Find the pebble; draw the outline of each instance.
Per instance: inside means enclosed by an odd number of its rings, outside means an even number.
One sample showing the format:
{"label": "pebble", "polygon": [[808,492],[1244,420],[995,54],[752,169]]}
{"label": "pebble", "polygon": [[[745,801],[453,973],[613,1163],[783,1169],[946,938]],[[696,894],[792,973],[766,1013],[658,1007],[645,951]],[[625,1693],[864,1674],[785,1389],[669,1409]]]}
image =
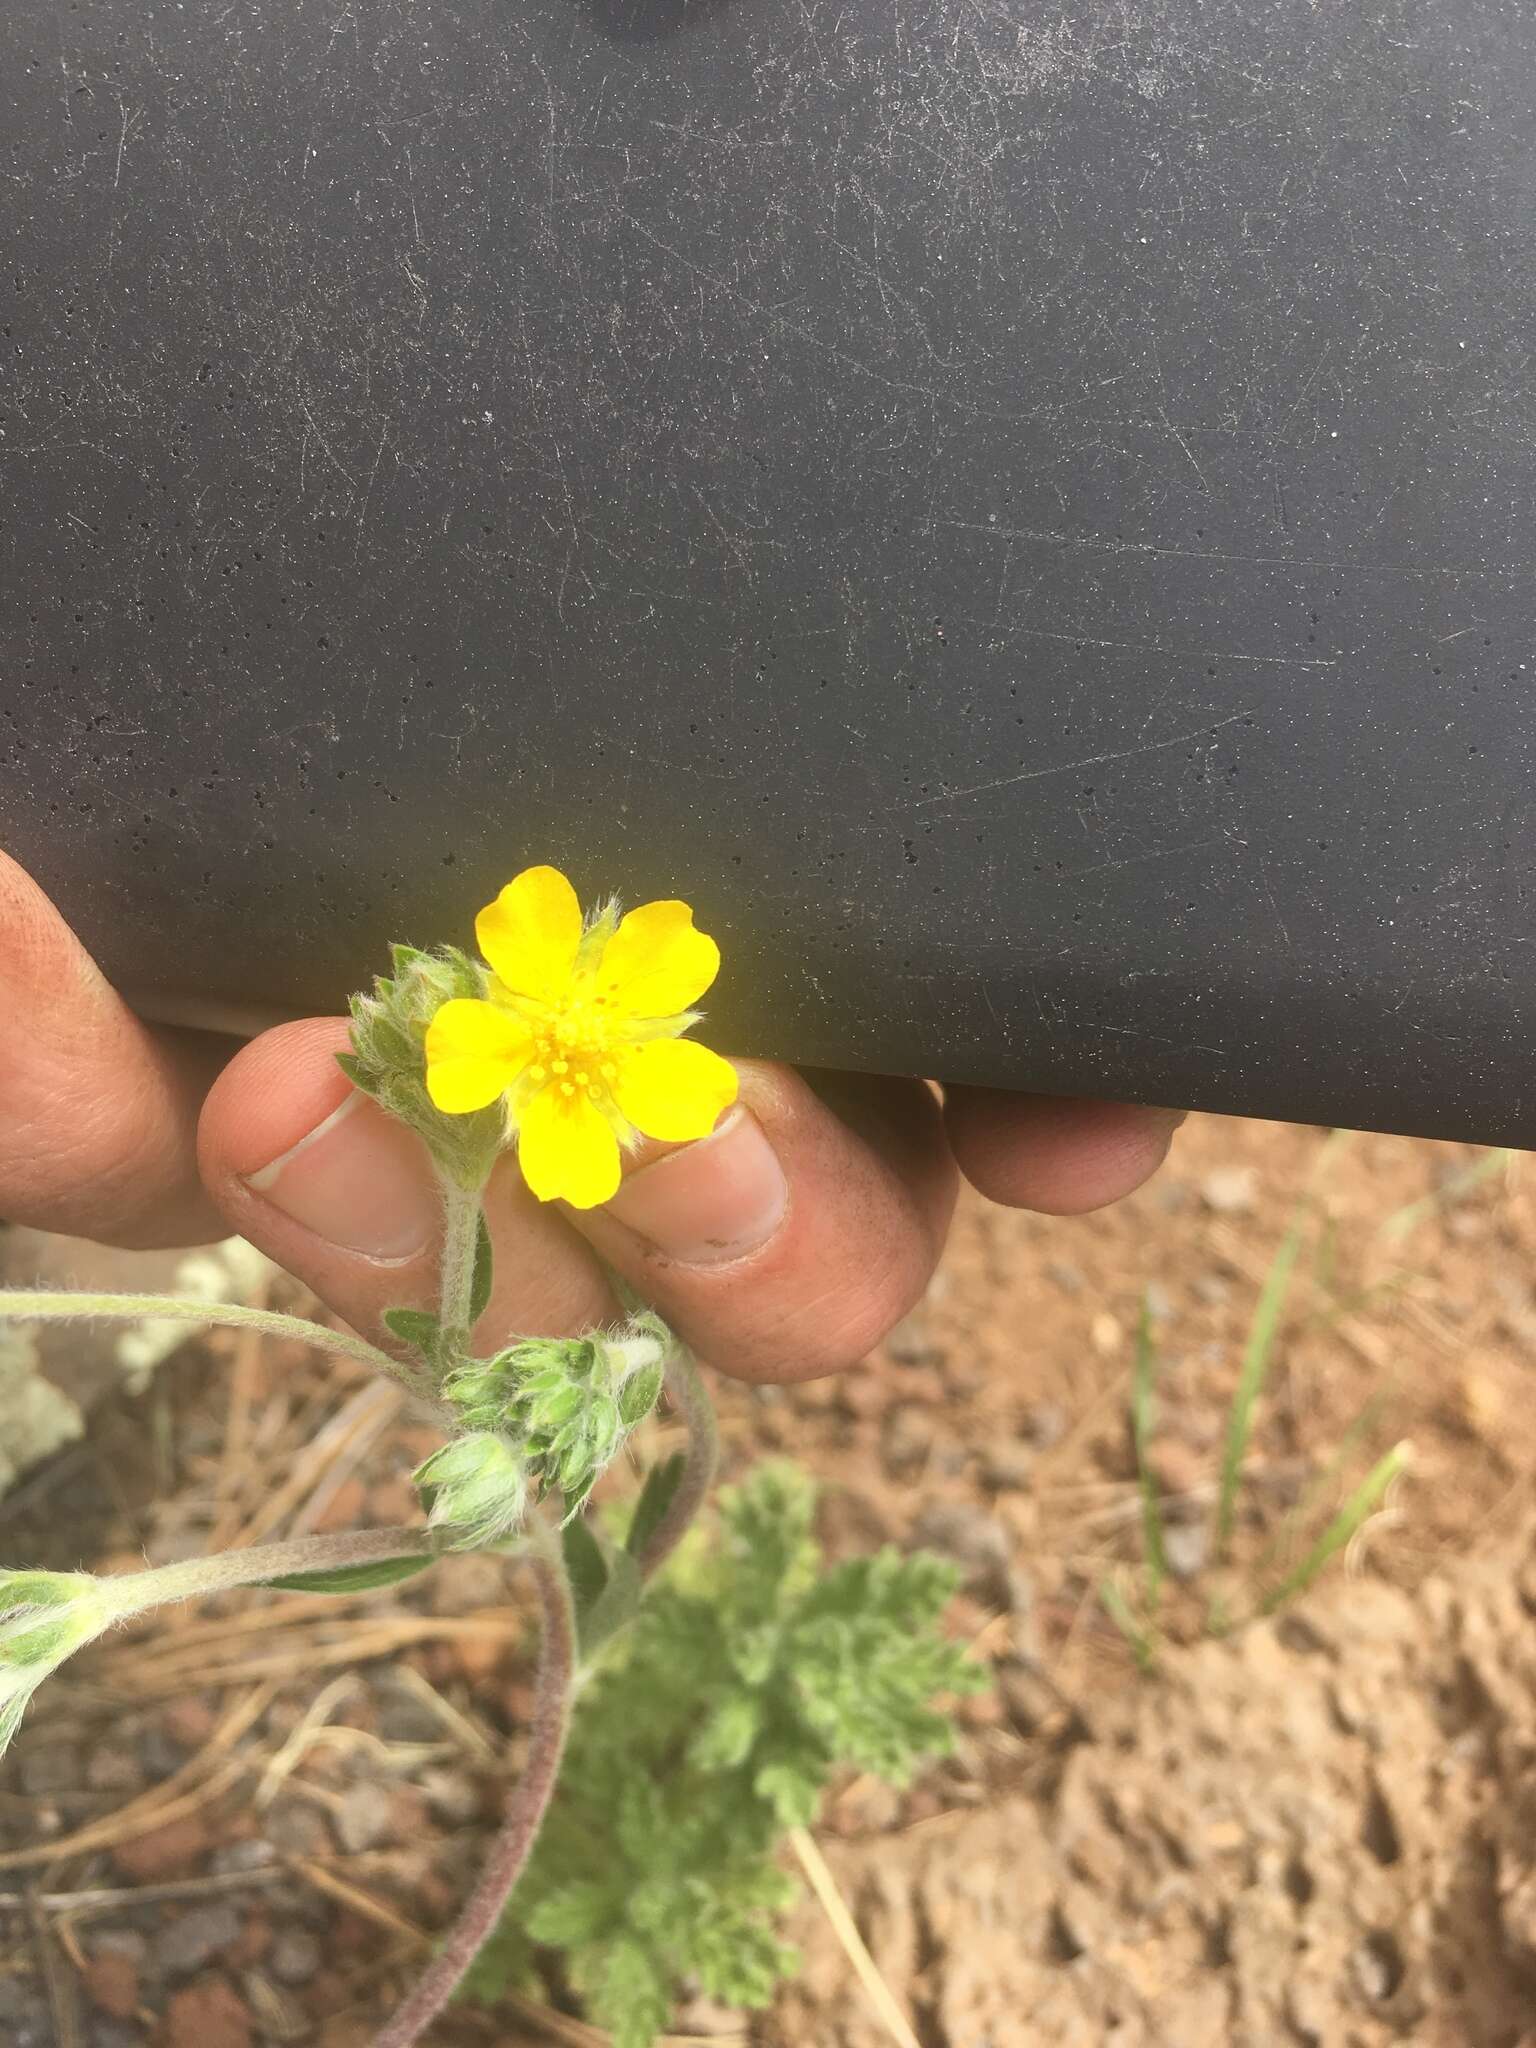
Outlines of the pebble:
{"label": "pebble", "polygon": [[1154,1321],[1166,1321],[1173,1313],[1174,1303],[1169,1290],[1158,1280],[1147,1281],[1144,1291],[1144,1300],[1149,1318]]}
{"label": "pebble", "polygon": [[1173,1577],[1182,1581],[1194,1579],[1208,1564],[1210,1553],[1210,1531],[1208,1522],[1202,1519],[1188,1522],[1172,1521],[1165,1523],[1163,1531],[1163,1549],[1168,1570]]}
{"label": "pebble", "polygon": [[139,1970],[134,1960],[118,1951],[102,1948],[92,1955],[87,1962],[83,1974],[85,1989],[92,2003],[103,2013],[120,2020],[132,2019],[139,2005]]}
{"label": "pebble", "polygon": [[308,1985],[319,1972],[323,1959],[322,1947],[316,1936],[304,1927],[290,1926],[281,1930],[276,1937],[267,1960],[267,1967],[271,1975],[280,1983],[292,1989]]}
{"label": "pebble", "polygon": [[[440,1743],[443,1738],[443,1724],[430,1707],[413,1692],[398,1684],[390,1674],[382,1674],[374,1692],[375,1732],[388,1743]],[[498,1581],[504,1589],[505,1577],[498,1573]]]}
{"label": "pebble", "polygon": [[269,1866],[277,1860],[277,1853],[271,1841],[259,1838],[251,1838],[225,1844],[216,1850],[210,1860],[210,1869],[217,1875],[244,1873]]}
{"label": "pebble", "polygon": [[312,1807],[295,1796],[276,1800],[264,1819],[266,1840],[280,1854],[302,1857],[325,1853],[330,1847],[324,1820]]}
{"label": "pebble", "polygon": [[202,1748],[212,1734],[216,1724],[215,1710],[205,1695],[186,1695],[172,1702],[162,1713],[161,1722],[171,1739],[187,1750]]}
{"label": "pebble", "polygon": [[885,1351],[896,1363],[904,1365],[937,1363],[943,1357],[943,1347],[936,1341],[926,1318],[919,1309],[914,1311],[894,1326],[887,1335],[884,1344]]}
{"label": "pebble", "polygon": [[422,1772],[420,1788],[434,1817],[450,1826],[461,1826],[473,1821],[479,1816],[481,1808],[480,1790],[474,1779],[466,1773],[446,1768],[435,1768]]}
{"label": "pebble", "polygon": [[247,2006],[224,1978],[209,1976],[175,1993],[167,2004],[164,2032],[164,2048],[252,2048],[252,2020]]}
{"label": "pebble", "polygon": [[243,1930],[242,1914],[234,1904],[222,1901],[194,1907],[163,1928],[154,1945],[155,1960],[167,1975],[189,1976],[204,1968],[219,1955],[237,1943]]}
{"label": "pebble", "polygon": [[87,1787],[95,1792],[134,1794],[146,1788],[148,1777],[139,1759],[127,1748],[112,1744],[105,1744],[91,1751],[86,1763],[84,1776]]}
{"label": "pebble", "polygon": [[999,1491],[1023,1491],[1029,1488],[1033,1476],[1034,1456],[1031,1450],[1023,1444],[1000,1443],[987,1450],[982,1459],[982,1474],[986,1484]]}
{"label": "pebble", "polygon": [[1068,1419],[1065,1411],[1059,1404],[1049,1401],[1036,1403],[1027,1410],[1023,1418],[1024,1433],[1037,1451],[1048,1451],[1061,1442],[1067,1433]]}
{"label": "pebble", "polygon": [[92,1941],[92,1952],[97,1955],[110,1954],[124,1957],[141,1968],[148,1958],[150,1946],[146,1935],[134,1927],[101,1928]]}
{"label": "pebble", "polygon": [[0,2028],[8,2048],[54,2048],[54,2030],[46,1996],[27,1979],[0,1977]]}
{"label": "pebble", "polygon": [[1124,1339],[1124,1331],[1118,1319],[1107,1311],[1100,1311],[1093,1316],[1089,1325],[1089,1337],[1093,1350],[1102,1358],[1112,1358],[1120,1349]]}
{"label": "pebble", "polygon": [[138,1756],[144,1770],[150,1779],[157,1782],[168,1778],[181,1768],[187,1757],[187,1750],[171,1733],[163,1723],[157,1721],[142,1731],[138,1741]]}
{"label": "pebble", "polygon": [[1082,1293],[1085,1283],[1083,1273],[1079,1267],[1066,1260],[1049,1260],[1045,1266],[1045,1274],[1063,1294],[1074,1297]]}
{"label": "pebble", "polygon": [[374,1780],[362,1780],[350,1787],[344,1795],[334,1815],[333,1824],[340,1846],[349,1853],[358,1854],[375,1847],[392,1832],[394,1804],[388,1789]]}
{"label": "pebble", "polygon": [[885,1464],[894,1477],[910,1475],[923,1465],[933,1447],[935,1424],[923,1410],[903,1404],[886,1413],[882,1432],[882,1448]]}
{"label": "pebble", "polygon": [[139,2027],[125,2020],[99,2015],[95,2017],[89,2037],[90,2048],[142,2048],[144,2037]]}
{"label": "pebble", "polygon": [[1010,1537],[1000,1522],[980,1508],[957,1502],[932,1502],[921,1511],[912,1529],[912,1547],[933,1550],[954,1560],[964,1568],[966,1589],[984,1596],[1010,1602],[1009,1570],[1011,1549]]}
{"label": "pebble", "polygon": [[1222,1306],[1231,1298],[1231,1282],[1219,1272],[1211,1271],[1198,1275],[1193,1283],[1193,1290],[1197,1298],[1207,1306]]}
{"label": "pebble", "polygon": [[116,1845],[111,1853],[118,1870],[135,1883],[146,1884],[192,1875],[201,1865],[211,1846],[207,1822],[201,1815],[189,1815]]}
{"label": "pebble", "polygon": [[29,1797],[45,1797],[77,1788],[81,1778],[81,1762],[79,1750],[75,1745],[54,1743],[43,1747],[28,1745],[19,1758],[18,1775],[22,1791]]}
{"label": "pebble", "polygon": [[1243,1215],[1251,1212],[1256,1205],[1258,1186],[1257,1170],[1250,1166],[1228,1166],[1214,1169],[1206,1174],[1200,1182],[1200,1198],[1209,1210],[1218,1215]]}

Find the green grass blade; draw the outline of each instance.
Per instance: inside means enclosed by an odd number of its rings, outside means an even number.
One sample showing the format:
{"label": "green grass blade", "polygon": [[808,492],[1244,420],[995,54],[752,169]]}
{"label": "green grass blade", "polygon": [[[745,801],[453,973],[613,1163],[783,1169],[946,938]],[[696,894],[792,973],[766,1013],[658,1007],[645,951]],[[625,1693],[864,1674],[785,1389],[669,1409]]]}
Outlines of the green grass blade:
{"label": "green grass blade", "polygon": [[1305,1486],[1294,1504],[1284,1515],[1274,1533],[1253,1563],[1252,1571],[1261,1575],[1289,1549],[1300,1528],[1329,1489],[1362,1441],[1373,1432],[1396,1389],[1394,1380],[1372,1394],[1343,1432],[1329,1458]]}
{"label": "green grass blade", "polygon": [[1405,1442],[1394,1447],[1372,1468],[1299,1564],[1264,1601],[1261,1612],[1269,1615],[1309,1587],[1333,1557],[1345,1549],[1367,1520],[1376,1511],[1393,1482],[1400,1476],[1412,1458],[1411,1446]]}
{"label": "green grass blade", "polygon": [[1513,1148],[1503,1147],[1493,1149],[1429,1194],[1392,1212],[1379,1227],[1377,1234],[1383,1241],[1396,1242],[1408,1235],[1418,1224],[1455,1203],[1493,1175],[1509,1169],[1514,1158]]}
{"label": "green grass blade", "polygon": [[1233,1397],[1221,1467],[1217,1514],[1216,1546],[1219,1559],[1231,1542],[1243,1464],[1251,1437],[1256,1407],[1268,1377],[1275,1337],[1302,1242],[1303,1216],[1298,1212],[1284,1235],[1266,1274],[1248,1333],[1238,1384]]}
{"label": "green grass blade", "polygon": [[1153,1336],[1150,1306],[1144,1297],[1138,1326],[1132,1384],[1132,1426],[1141,1497],[1147,1603],[1155,1615],[1167,1571],[1161,1503],[1157,1483],[1149,1459],[1156,1414],[1155,1387],[1159,1361]]}
{"label": "green grass blade", "polygon": [[1113,1580],[1105,1579],[1098,1586],[1099,1597],[1105,1612],[1127,1641],[1141,1670],[1150,1671],[1156,1662],[1153,1639],[1137,1620],[1119,1586]]}

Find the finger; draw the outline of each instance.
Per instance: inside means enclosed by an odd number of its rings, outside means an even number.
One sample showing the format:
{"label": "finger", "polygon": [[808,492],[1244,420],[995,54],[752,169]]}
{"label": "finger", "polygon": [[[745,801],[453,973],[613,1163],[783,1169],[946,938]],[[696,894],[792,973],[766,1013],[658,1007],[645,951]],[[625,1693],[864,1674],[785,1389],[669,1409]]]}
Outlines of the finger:
{"label": "finger", "polygon": [[[244,1048],[220,1077],[205,1106],[198,1142],[205,1181],[227,1224],[301,1279],[327,1304],[374,1342],[389,1342],[381,1317],[391,1306],[437,1307],[442,1207],[434,1172],[421,1139],[352,1086],[335,1062],[350,1040],[344,1019],[316,1018],[278,1026]],[[494,1283],[491,1303],[475,1334],[482,1351],[521,1333],[569,1334],[605,1320],[615,1311],[598,1264],[555,1212],[542,1207],[526,1192],[509,1157],[500,1162],[487,1191],[485,1207],[493,1252]]]}
{"label": "finger", "polygon": [[1059,1215],[1079,1214],[1113,1203],[1135,1190],[1161,1166],[1185,1112],[968,1087],[948,1090],[944,1113],[950,1144],[963,1174],[982,1194],[1001,1204]]}
{"label": "finger", "polygon": [[196,1175],[195,1132],[200,1101],[228,1049],[221,1041],[184,1031],[148,1029],[128,1009],[43,892],[13,860],[0,853],[0,1213],[12,1221],[134,1248],[202,1242],[224,1233]]}
{"label": "finger", "polygon": [[747,1380],[796,1380],[834,1371],[859,1361],[923,1293],[942,1245],[954,1201],[956,1180],[936,1100],[922,1082],[883,1079],[840,1085],[859,1132],[789,1068],[742,1060],[740,1100],[709,1137],[660,1155],[643,1155],[606,1209],[572,1213],[573,1223],[617,1272],[661,1313],[696,1351],[722,1370]]}

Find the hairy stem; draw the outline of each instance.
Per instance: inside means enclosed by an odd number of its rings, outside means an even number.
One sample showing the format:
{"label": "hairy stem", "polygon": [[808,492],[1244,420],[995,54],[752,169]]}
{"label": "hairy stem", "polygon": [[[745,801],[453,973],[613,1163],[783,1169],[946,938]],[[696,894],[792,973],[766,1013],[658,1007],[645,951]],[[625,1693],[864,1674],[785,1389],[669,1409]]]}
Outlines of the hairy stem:
{"label": "hairy stem", "polygon": [[441,1545],[434,1534],[420,1526],[347,1531],[339,1534],[304,1537],[184,1561],[143,1572],[109,1575],[100,1582],[119,1611],[125,1614],[192,1597],[206,1596],[301,1573],[335,1570],[415,1556],[433,1556]]}
{"label": "hairy stem", "polygon": [[666,1365],[666,1387],[670,1400],[683,1417],[689,1434],[683,1474],[667,1508],[636,1561],[643,1579],[650,1579],[677,1547],[703,1507],[715,1477],[719,1460],[719,1436],[715,1412],[698,1367],[687,1347],[674,1340]]}
{"label": "hairy stem", "polygon": [[444,1208],[444,1234],[440,1265],[440,1320],[443,1330],[457,1329],[468,1334],[475,1264],[482,1207],[480,1191],[468,1192],[444,1177],[441,1186]]}
{"label": "hairy stem", "polygon": [[479,1951],[498,1926],[535,1843],[558,1776],[570,1722],[576,1662],[575,1608],[559,1545],[544,1523],[534,1524],[526,1557],[534,1575],[541,1610],[542,1636],[528,1758],[522,1775],[509,1795],[504,1819],[476,1886],[459,1919],[417,1987],[372,2044],[372,2048],[412,2048],[445,2008]]}
{"label": "hairy stem", "polygon": [[403,1377],[397,1363],[358,1336],[278,1312],[197,1298],[127,1293],[49,1292],[0,1288],[0,1319],[33,1320],[105,1319],[182,1321],[189,1323],[259,1329],[269,1334],[306,1343],[358,1360],[394,1378]]}

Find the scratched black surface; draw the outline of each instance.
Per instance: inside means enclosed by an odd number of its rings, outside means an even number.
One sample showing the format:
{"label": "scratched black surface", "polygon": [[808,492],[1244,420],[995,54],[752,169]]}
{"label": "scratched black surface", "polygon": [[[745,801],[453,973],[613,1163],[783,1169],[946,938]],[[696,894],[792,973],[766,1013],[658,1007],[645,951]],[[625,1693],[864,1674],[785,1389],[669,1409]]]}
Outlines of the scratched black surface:
{"label": "scratched black surface", "polygon": [[688,893],[728,949],[712,1022],[717,1043],[826,1062],[1513,1141],[1536,1139],[1532,664],[1535,660],[1536,13],[1521,0],[1387,0],[1369,10],[1293,0],[714,0],[231,0],[9,0],[0,26],[0,836],[52,888],[114,975],[154,1005],[186,995],[332,1006],[398,936],[463,935],[472,909],[523,861],[557,859],[588,889]]}

